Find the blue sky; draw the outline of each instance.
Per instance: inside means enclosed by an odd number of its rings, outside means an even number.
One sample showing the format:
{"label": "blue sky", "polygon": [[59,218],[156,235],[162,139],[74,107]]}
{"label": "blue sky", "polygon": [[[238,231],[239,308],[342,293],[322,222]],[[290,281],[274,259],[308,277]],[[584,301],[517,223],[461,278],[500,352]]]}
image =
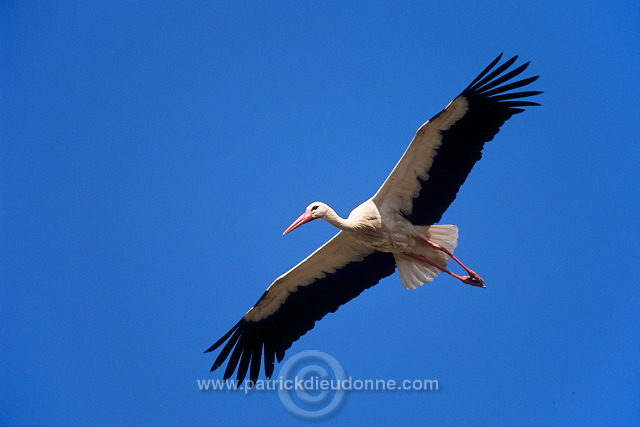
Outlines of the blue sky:
{"label": "blue sky", "polygon": [[208,373],[213,357],[201,353],[244,314],[271,282],[335,233],[327,223],[312,223],[284,237],[280,233],[315,199],[329,203],[343,216],[375,192],[403,152],[418,127],[447,104],[500,52],[533,61],[528,73],[542,75],[534,89],[546,91],[539,106],[511,119],[486,151],[442,221],[460,226],[458,255],[487,281],[487,289],[477,289],[443,276],[415,291],[404,290],[395,274],[323,320],[288,351],[320,350],[333,356],[353,378],[438,379],[439,392],[353,392],[324,425],[631,425],[640,422],[636,405],[640,378],[638,175],[640,5],[635,2],[457,2],[175,2],[0,2],[0,341],[0,424],[52,425],[318,425],[289,414],[275,393],[201,392],[195,380],[221,377],[222,372]]}

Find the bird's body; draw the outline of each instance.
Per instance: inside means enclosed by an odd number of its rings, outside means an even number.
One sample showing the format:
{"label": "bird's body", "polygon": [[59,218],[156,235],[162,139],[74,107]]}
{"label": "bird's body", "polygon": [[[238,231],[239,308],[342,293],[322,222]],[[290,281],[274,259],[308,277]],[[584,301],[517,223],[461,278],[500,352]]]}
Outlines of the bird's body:
{"label": "bird's body", "polygon": [[[243,380],[248,371],[253,382],[258,378],[262,358],[267,379],[273,374],[275,359],[281,361],[291,344],[314,326],[315,322],[398,269],[403,287],[413,289],[433,280],[442,271],[469,285],[485,287],[482,278],[459,261],[453,254],[458,238],[457,226],[437,224],[481,154],[485,142],[490,141],[504,122],[514,114],[524,111],[522,107],[539,104],[519,99],[541,93],[536,91],[507,92],[534,82],[537,77],[506,83],[526,69],[528,63],[506,72],[518,57],[513,57],[497,67],[501,54],[457,97],[442,111],[422,126],[400,160],[379,190],[369,199],[353,210],[346,219],[342,218],[329,206],[320,202],[312,203],[284,234],[314,219],[322,219],[341,230],[333,238],[292,269],[275,280],[258,301],[232,329],[206,351],[212,351],[224,345],[210,370],[215,370],[229,357],[224,379],[229,378],[237,368],[237,381]],[[448,270],[447,266],[451,258],[469,274],[462,277]]]}
{"label": "bird's body", "polygon": [[356,242],[368,248],[384,252],[401,253],[413,250],[418,247],[424,245],[419,236],[428,236],[428,230],[431,226],[415,226],[397,212],[386,212],[380,209],[373,200],[369,199],[354,209],[349,215],[347,219],[340,218],[330,206],[320,202],[314,202],[308,209],[314,206],[321,206],[327,214],[316,217],[323,219],[339,229],[344,231]]}
{"label": "bird's body", "polygon": [[381,212],[376,203],[369,199],[354,209],[345,220],[340,218],[330,206],[315,201],[311,206],[322,206],[326,211],[326,215],[319,217],[349,234],[353,240],[369,248],[385,252],[402,252],[416,245],[416,239],[414,233],[414,226],[400,215]]}
{"label": "bird's body", "polygon": [[[412,290],[431,280],[441,271],[448,272],[445,268],[457,243],[457,227],[450,225],[416,226],[406,219],[400,212],[385,208],[383,203],[380,207],[373,197],[354,209],[346,219],[341,218],[331,207],[321,202],[315,202],[308,206],[304,213],[284,234],[311,220],[322,219],[345,233],[353,244],[361,247],[363,251],[370,250],[393,253],[403,286]],[[443,247],[445,251],[436,249],[437,246]],[[469,283],[482,286],[481,280],[479,283]]]}

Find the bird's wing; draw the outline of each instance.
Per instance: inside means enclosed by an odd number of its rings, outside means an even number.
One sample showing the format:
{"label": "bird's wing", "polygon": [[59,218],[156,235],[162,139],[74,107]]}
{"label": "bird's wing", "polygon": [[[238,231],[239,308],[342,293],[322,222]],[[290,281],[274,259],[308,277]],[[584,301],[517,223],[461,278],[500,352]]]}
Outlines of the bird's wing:
{"label": "bird's wing", "polygon": [[520,99],[542,93],[538,91],[510,91],[531,84],[538,76],[512,81],[528,67],[528,62],[509,71],[518,56],[512,58],[499,65],[502,53],[474,79],[469,86],[442,111],[420,127],[406,151],[373,199],[378,206],[389,206],[398,210],[415,225],[430,225],[438,222],[455,197],[475,163],[480,159],[484,143],[492,140],[503,124],[513,115],[524,111],[523,107],[540,104]]}
{"label": "bird's wing", "polygon": [[358,296],[362,291],[377,284],[381,279],[392,274],[395,269],[393,254],[374,251],[356,243],[349,235],[342,231],[292,269],[277,279],[266,291],[258,301],[232,329],[205,352],[211,352],[226,343],[212,366],[211,371],[218,369],[230,355],[223,379],[229,379],[237,368],[237,382],[243,381],[249,369],[249,378],[255,382],[258,378],[262,356],[266,378],[270,378],[274,369],[274,359],[281,361],[287,349],[301,336],[313,328],[315,323],[330,312],[334,312],[343,304]]}

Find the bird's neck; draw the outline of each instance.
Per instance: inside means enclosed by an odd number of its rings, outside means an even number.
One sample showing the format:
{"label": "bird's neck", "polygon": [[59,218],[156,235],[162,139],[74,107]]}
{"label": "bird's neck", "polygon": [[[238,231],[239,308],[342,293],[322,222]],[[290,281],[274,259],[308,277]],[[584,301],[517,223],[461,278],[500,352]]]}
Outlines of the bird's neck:
{"label": "bird's neck", "polygon": [[341,218],[333,209],[329,208],[323,217],[324,220],[338,229],[348,231],[354,228],[352,223],[350,220]]}

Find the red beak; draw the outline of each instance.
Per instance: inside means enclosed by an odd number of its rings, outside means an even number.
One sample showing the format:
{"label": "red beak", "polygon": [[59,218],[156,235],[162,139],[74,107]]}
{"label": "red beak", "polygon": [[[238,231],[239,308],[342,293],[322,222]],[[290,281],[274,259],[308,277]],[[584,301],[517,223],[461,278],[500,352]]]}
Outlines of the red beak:
{"label": "red beak", "polygon": [[288,227],[283,233],[283,235],[284,235],[292,231],[302,225],[314,219],[311,212],[305,212]]}

